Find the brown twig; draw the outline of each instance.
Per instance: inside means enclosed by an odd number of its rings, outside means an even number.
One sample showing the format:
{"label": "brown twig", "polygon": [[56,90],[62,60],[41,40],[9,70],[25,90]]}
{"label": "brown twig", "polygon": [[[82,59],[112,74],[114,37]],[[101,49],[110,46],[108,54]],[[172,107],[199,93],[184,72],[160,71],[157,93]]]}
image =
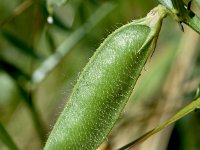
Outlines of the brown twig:
{"label": "brown twig", "polygon": [[11,15],[6,18],[0,23],[0,27],[4,27],[3,26],[11,21],[17,16],[21,14],[25,11],[33,4],[33,0],[27,0],[25,1],[15,8],[12,14],[13,15]]}

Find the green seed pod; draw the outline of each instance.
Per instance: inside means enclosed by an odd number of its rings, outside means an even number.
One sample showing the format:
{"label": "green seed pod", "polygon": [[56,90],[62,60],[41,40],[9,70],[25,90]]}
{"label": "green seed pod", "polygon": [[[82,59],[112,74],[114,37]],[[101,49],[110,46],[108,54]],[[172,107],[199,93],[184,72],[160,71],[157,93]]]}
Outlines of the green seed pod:
{"label": "green seed pod", "polygon": [[55,125],[45,146],[45,150],[92,150],[97,148],[103,141],[109,133],[120,115],[133,89],[148,58],[153,52],[161,26],[162,20],[166,14],[163,6],[158,6],[151,11],[147,16],[147,17],[130,23],[121,27],[107,37],[97,50],[82,72],[74,88],[70,99]]}

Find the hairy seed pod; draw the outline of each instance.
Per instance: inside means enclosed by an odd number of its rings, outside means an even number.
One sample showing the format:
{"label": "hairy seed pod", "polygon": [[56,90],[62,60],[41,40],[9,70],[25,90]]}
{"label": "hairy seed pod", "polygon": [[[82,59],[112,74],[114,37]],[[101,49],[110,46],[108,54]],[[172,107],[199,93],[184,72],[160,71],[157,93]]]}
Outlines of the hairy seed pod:
{"label": "hairy seed pod", "polygon": [[135,21],[121,27],[107,37],[97,50],[88,63],[82,72],[74,88],[70,99],[55,125],[45,146],[45,150],[89,150],[96,149],[104,140],[112,128],[119,117],[133,89],[148,58],[152,53],[154,49],[160,29],[162,20],[166,14],[163,6],[158,6],[151,11],[145,18]]}

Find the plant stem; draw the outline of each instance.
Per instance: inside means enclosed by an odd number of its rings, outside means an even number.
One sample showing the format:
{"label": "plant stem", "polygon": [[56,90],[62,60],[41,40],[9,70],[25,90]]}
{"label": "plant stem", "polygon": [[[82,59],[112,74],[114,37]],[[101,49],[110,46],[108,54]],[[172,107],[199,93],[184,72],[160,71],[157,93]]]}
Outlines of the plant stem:
{"label": "plant stem", "polygon": [[193,111],[196,111],[194,110],[199,109],[200,105],[200,98],[198,98],[198,99],[192,102],[188,105],[182,109],[177,113],[166,121],[159,126],[148,132],[137,139],[122,147],[117,150],[125,150],[125,149],[133,147],[138,144],[144,141],[153,135],[165,128],[171,124],[185,116]]}
{"label": "plant stem", "polygon": [[0,121],[0,140],[11,150],[18,150],[18,147],[17,146],[12,139],[4,127],[1,123]]}
{"label": "plant stem", "polygon": [[42,146],[44,144],[46,140],[46,135],[45,137],[46,133],[47,133],[43,123],[41,120],[41,117],[40,119],[39,115],[34,106],[29,106],[30,111],[32,116],[35,128],[39,137],[41,141]]}
{"label": "plant stem", "polygon": [[36,108],[33,100],[32,91],[29,91],[25,90],[21,87],[19,87],[21,93],[27,106],[30,111],[33,121],[35,128],[39,137],[41,141],[42,146],[45,143],[46,139],[46,130],[45,126],[42,121],[38,112]]}
{"label": "plant stem", "polygon": [[32,5],[34,1],[32,0],[25,0],[24,2],[14,9],[13,14],[5,19],[0,23],[0,27],[1,27],[8,23],[12,20],[17,16],[24,12],[26,10]]}

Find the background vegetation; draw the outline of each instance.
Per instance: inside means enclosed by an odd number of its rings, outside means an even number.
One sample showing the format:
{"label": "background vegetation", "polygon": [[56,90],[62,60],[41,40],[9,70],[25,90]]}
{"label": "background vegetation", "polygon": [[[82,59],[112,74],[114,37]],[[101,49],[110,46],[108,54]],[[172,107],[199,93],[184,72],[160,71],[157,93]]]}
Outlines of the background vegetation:
{"label": "background vegetation", "polygon": [[[108,35],[114,30],[132,20],[143,17],[154,7],[158,4],[157,0],[148,1],[144,0],[69,0],[66,5],[59,7],[55,7],[52,24],[47,23],[48,14],[45,0],[16,0],[12,1],[0,1],[0,139],[2,139],[2,135],[4,128],[9,134],[20,149],[24,149],[34,150],[42,148],[57,118],[65,105],[78,76],[80,72],[101,42]],[[131,98],[120,119],[110,135],[100,148],[103,149],[115,149],[122,146],[135,139],[159,124],[168,118],[183,106],[190,102],[193,98],[197,87],[200,82],[200,48],[199,35],[184,25],[185,33],[181,31],[177,23],[168,17],[164,20],[157,47],[154,54],[147,64],[134,90]],[[137,147],[138,150],[169,150],[173,149],[180,150],[200,150],[200,112],[198,111],[183,118],[175,124],[149,139]],[[200,15],[198,1],[192,2],[192,10]],[[0,149],[7,149],[5,141],[0,140]]]}

